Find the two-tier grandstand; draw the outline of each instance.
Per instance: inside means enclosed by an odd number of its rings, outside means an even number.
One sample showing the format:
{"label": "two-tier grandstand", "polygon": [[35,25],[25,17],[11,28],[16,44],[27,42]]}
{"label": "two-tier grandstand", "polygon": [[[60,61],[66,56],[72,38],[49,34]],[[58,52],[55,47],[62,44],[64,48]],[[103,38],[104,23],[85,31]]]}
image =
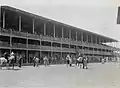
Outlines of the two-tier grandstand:
{"label": "two-tier grandstand", "polygon": [[56,56],[57,60],[57,63],[63,63],[66,56],[66,54],[71,54],[73,57],[79,52],[89,57],[91,62],[92,61],[98,60],[102,57],[114,57],[119,54],[115,53],[115,51],[119,51],[119,49],[118,48],[106,45],[103,43],[118,42],[117,40],[104,36],[88,31],[78,28],[59,22],[40,16],[24,11],[8,6],[1,6],[1,10],[0,29],[0,55],[1,57],[5,51],[6,53],[6,51],[10,53],[12,51],[17,55],[22,54],[24,57],[24,63],[31,63],[31,58],[34,56],[40,57],[41,58],[46,55],[50,58],[52,59],[51,57],[55,58]]}

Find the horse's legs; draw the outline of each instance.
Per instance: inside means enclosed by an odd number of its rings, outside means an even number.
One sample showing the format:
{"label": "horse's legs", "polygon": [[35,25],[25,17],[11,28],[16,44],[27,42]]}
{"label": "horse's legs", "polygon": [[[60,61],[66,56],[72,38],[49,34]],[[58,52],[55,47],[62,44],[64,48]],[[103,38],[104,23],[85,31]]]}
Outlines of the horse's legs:
{"label": "horse's legs", "polygon": [[13,68],[14,70],[14,62],[12,62]]}

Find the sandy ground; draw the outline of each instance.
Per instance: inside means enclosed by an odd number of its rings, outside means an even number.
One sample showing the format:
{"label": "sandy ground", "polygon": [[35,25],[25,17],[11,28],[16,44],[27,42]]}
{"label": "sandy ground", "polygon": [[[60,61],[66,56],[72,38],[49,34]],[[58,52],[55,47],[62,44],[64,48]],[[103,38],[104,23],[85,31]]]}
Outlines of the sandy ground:
{"label": "sandy ground", "polygon": [[107,63],[103,64],[97,63],[93,63],[95,64],[89,64],[88,67],[90,68],[86,69],[81,69],[77,67],[66,67],[66,65],[53,65],[48,67],[40,66],[35,68],[31,66],[25,66],[20,69],[17,67],[15,67],[15,70],[6,70],[6,68],[3,68],[3,70],[0,70],[0,88],[120,88],[120,64],[116,63]]}

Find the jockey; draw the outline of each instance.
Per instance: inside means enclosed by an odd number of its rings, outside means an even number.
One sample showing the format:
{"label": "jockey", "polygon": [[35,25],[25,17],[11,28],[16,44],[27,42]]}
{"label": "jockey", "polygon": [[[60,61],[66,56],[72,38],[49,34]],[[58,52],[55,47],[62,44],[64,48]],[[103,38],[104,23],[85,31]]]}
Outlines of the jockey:
{"label": "jockey", "polygon": [[69,53],[66,58],[67,64],[67,65],[70,64],[69,58],[70,59]]}
{"label": "jockey", "polygon": [[11,52],[10,56],[14,56],[14,52]]}
{"label": "jockey", "polygon": [[5,51],[4,56],[8,63],[8,58],[9,56],[7,52],[6,53]]}

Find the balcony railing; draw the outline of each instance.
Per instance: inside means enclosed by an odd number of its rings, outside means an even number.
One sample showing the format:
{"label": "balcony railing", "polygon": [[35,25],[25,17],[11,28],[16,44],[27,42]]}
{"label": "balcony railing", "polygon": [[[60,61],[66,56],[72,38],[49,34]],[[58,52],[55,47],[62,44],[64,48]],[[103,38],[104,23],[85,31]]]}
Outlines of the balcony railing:
{"label": "balcony railing", "polygon": [[40,35],[34,34],[27,33],[29,34],[26,35],[30,38],[40,39]]}
{"label": "balcony railing", "polygon": [[10,47],[10,44],[7,42],[0,41],[0,47]]}
{"label": "balcony railing", "polygon": [[40,45],[38,45],[28,44],[28,48],[33,49],[40,49]]}
{"label": "balcony railing", "polygon": [[18,36],[27,37],[27,33],[16,31],[12,31],[12,35]]}
{"label": "balcony railing", "polygon": [[67,38],[61,38],[61,42],[65,43],[69,43],[71,41]]}
{"label": "balcony railing", "polygon": [[41,36],[41,39],[44,41],[53,41],[55,39],[53,37],[49,36]]}
{"label": "balcony railing", "polygon": [[56,42],[61,42],[61,38],[55,37],[52,39]]}
{"label": "balcony railing", "polygon": [[26,48],[26,44],[18,43],[13,43],[12,46],[14,48]]}
{"label": "balcony railing", "polygon": [[7,35],[11,33],[12,32],[8,29],[5,29],[1,28],[1,30],[0,30],[2,34],[7,34]]}
{"label": "balcony railing", "polygon": [[52,47],[52,50],[55,51],[60,52],[61,51],[61,47]]}
{"label": "balcony railing", "polygon": [[41,49],[43,51],[51,51],[51,49],[52,51],[51,46],[41,46],[40,50]]}

